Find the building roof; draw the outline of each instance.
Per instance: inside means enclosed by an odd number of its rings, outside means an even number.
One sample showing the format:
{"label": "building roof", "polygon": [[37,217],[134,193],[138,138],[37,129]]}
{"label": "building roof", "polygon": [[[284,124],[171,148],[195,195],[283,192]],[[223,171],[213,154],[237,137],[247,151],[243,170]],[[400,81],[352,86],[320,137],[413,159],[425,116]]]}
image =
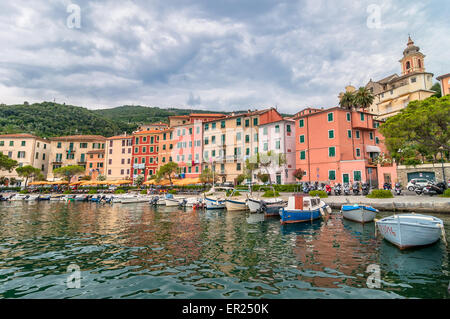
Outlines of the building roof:
{"label": "building roof", "polygon": [[98,135],[71,135],[73,136],[69,136],[55,137],[51,138],[52,142],[53,140],[58,141],[58,140],[67,141],[76,141],[80,140],[85,141],[95,141],[99,140],[103,141],[107,139],[106,138],[102,136]]}
{"label": "building roof", "polygon": [[39,139],[45,141],[46,139],[30,134],[26,133],[20,133],[16,134],[6,134],[0,135],[0,138],[32,138]]}
{"label": "building roof", "polygon": [[154,134],[158,134],[164,131],[158,130],[144,130],[142,131],[133,132],[133,135],[141,135]]}
{"label": "building roof", "polygon": [[439,81],[446,78],[450,77],[450,73],[446,74],[436,77],[438,78],[435,78]]}
{"label": "building roof", "polygon": [[120,135],[118,136],[114,136],[107,138],[107,140],[111,140],[124,139],[128,139],[132,138],[132,135]]}
{"label": "building roof", "polygon": [[188,116],[193,117],[225,117],[226,115],[227,114],[213,113],[192,113]]}

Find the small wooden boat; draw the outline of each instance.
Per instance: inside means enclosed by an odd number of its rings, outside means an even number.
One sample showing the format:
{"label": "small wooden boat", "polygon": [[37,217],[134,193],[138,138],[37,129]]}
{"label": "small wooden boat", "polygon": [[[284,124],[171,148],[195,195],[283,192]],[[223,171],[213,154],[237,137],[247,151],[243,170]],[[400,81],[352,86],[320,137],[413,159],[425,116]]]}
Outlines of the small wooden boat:
{"label": "small wooden boat", "polygon": [[26,199],[29,195],[25,194],[18,194],[14,195],[14,196],[10,198],[10,201],[22,201]]}
{"label": "small wooden boat", "polygon": [[171,194],[167,194],[165,198],[165,205],[169,207],[173,207],[178,206],[182,203],[185,198],[176,198]]}
{"label": "small wooden boat", "polygon": [[48,199],[48,202],[51,198],[51,195],[40,195],[37,200],[40,201],[47,201]]}
{"label": "small wooden boat", "polygon": [[38,199],[39,195],[40,194],[33,194],[29,195],[29,196],[25,198],[25,201],[36,201]]}
{"label": "small wooden boat", "polygon": [[430,245],[438,241],[442,235],[444,241],[446,241],[443,221],[435,217],[425,215],[410,213],[412,214],[403,214],[395,215],[376,221],[376,225],[383,238],[395,245],[401,249],[404,249],[413,247]]}
{"label": "small wooden boat", "polygon": [[317,197],[315,198],[307,196],[299,195],[289,196],[287,207],[280,210],[281,224],[293,223],[297,223],[311,221],[315,220],[320,218],[326,214],[331,212],[331,208]]}
{"label": "small wooden boat", "polygon": [[210,210],[213,209],[224,209],[226,208],[225,201],[226,200],[222,199],[217,198],[217,199],[210,197],[205,197],[206,209]]}
{"label": "small wooden boat", "polygon": [[246,204],[246,201],[242,199],[233,199],[227,198],[225,201],[225,205],[227,210],[230,211],[246,211],[248,208]]}
{"label": "small wooden boat", "polygon": [[341,210],[342,213],[344,218],[350,220],[361,223],[366,223],[371,222],[375,219],[376,215],[379,211],[376,209],[370,206],[365,206],[356,204],[354,205],[342,205]]}
{"label": "small wooden boat", "polygon": [[50,201],[60,201],[64,195],[57,194],[59,195],[53,195],[50,197]]}

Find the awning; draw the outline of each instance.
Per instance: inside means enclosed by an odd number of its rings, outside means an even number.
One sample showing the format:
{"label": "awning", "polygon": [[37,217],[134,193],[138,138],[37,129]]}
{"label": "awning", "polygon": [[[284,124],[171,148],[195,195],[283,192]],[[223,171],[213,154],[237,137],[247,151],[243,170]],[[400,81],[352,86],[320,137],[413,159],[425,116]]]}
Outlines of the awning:
{"label": "awning", "polygon": [[377,146],[372,146],[368,145],[370,146],[366,146],[366,152],[369,153],[381,153],[381,149]]}

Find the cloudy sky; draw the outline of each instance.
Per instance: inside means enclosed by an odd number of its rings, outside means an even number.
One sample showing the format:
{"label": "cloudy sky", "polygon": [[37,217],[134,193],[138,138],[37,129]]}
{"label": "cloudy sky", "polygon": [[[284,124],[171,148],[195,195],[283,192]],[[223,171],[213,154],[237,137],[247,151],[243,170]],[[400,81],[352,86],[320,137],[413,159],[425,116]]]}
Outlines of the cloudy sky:
{"label": "cloudy sky", "polygon": [[376,80],[401,71],[399,62],[409,34],[426,56],[425,67],[436,76],[450,72],[450,7],[447,0],[371,0],[367,1],[343,0],[300,0],[296,1],[270,0],[126,0],[122,1],[50,0],[19,1],[0,1],[0,103],[12,103],[51,101],[83,106],[93,109],[119,106],[126,104],[218,110],[232,110],[276,106],[283,112],[294,113],[308,106],[328,108],[337,105],[337,95],[347,85],[362,86],[371,78]]}

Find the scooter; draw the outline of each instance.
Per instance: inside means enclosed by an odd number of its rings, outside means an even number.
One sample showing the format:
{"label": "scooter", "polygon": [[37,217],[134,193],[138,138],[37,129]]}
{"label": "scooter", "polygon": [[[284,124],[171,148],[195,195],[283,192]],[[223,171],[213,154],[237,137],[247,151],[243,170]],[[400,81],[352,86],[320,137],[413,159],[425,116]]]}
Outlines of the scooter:
{"label": "scooter", "polygon": [[401,195],[402,187],[400,183],[396,183],[395,186],[395,191],[396,195],[399,195],[397,196]]}
{"label": "scooter", "polygon": [[303,193],[308,194],[310,190],[309,184],[308,183],[304,183],[303,188]]}
{"label": "scooter", "polygon": [[384,190],[391,190],[392,189],[392,185],[390,183],[386,182],[383,186]]}
{"label": "scooter", "polygon": [[348,183],[344,183],[343,189],[344,195],[348,196],[349,194],[350,196],[350,185]]}
{"label": "scooter", "polygon": [[334,188],[334,192],[336,196],[337,196],[341,195],[342,189],[342,187],[340,183],[338,183]]}
{"label": "scooter", "polygon": [[357,182],[353,183],[352,189],[353,193],[355,196],[359,195],[360,190],[359,189],[359,184],[360,183]]}
{"label": "scooter", "polygon": [[331,186],[327,184],[325,187],[325,190],[328,196],[330,196],[332,192],[332,190]]}
{"label": "scooter", "polygon": [[432,183],[429,184],[423,188],[423,194],[426,195],[430,195],[430,196],[443,194],[445,190],[445,185],[446,184],[441,182],[436,184]]}
{"label": "scooter", "polygon": [[366,182],[367,183],[363,183],[361,188],[362,190],[362,195],[366,196],[367,195],[369,194],[370,190],[370,185]]}

